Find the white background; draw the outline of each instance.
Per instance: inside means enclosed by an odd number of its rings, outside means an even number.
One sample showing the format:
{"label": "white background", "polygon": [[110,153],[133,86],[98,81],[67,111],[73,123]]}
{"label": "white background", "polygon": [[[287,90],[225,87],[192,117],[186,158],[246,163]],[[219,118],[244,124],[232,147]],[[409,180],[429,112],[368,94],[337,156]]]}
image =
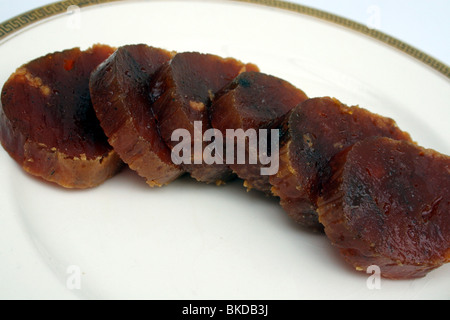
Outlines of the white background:
{"label": "white background", "polygon": [[[320,9],[355,21],[364,24],[368,24],[390,35],[411,45],[450,66],[450,0],[444,0],[289,0],[292,2]],[[5,21],[23,12],[54,2],[51,0],[0,0],[0,21]]]}

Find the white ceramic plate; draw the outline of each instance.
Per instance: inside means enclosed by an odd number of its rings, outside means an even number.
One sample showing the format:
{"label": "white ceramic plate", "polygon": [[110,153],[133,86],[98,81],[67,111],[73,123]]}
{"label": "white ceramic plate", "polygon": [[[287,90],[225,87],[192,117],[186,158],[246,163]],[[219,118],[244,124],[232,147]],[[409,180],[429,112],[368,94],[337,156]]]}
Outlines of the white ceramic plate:
{"label": "white ceramic plate", "polygon": [[[381,280],[381,289],[370,289],[367,283],[369,275],[351,270],[340,258],[325,236],[303,231],[289,219],[275,200],[266,198],[255,192],[247,193],[239,181],[220,187],[203,185],[184,178],[163,189],[151,189],[128,169],[95,190],[69,191],[43,183],[25,174],[2,149],[0,155],[0,298],[89,299],[422,299],[450,299],[450,266],[444,266],[422,279],[407,281]],[[288,10],[257,4],[228,1],[120,1],[85,7],[76,15],[61,14],[50,17],[3,37],[0,47],[0,80],[2,84],[17,67],[44,54],[78,46],[86,48],[98,42],[114,45],[141,43],[178,51],[192,50],[233,57],[258,64],[263,71],[286,79],[302,89],[310,96],[333,96],[350,105],[357,104],[374,112],[393,118],[422,145],[450,154],[450,83],[448,77],[407,54],[361,33],[321,19],[299,13],[299,6],[290,6]]]}

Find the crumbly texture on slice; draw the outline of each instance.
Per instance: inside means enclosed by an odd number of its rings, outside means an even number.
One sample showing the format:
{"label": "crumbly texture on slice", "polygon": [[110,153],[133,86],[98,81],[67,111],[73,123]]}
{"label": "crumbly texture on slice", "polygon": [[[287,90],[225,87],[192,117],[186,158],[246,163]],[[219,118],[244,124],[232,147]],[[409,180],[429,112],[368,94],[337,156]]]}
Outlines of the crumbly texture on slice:
{"label": "crumbly texture on slice", "polygon": [[180,176],[184,171],[172,162],[170,150],[160,136],[151,107],[150,94],[150,82],[162,66],[173,58],[174,53],[158,48],[151,47],[144,44],[121,46],[114,54],[97,68],[91,75],[90,88],[93,105],[101,125],[110,143],[123,160],[133,170],[146,179],[148,185],[155,187],[166,185]]}
{"label": "crumbly texture on slice", "polygon": [[[196,137],[202,138],[204,133],[211,128],[209,113],[210,106],[215,94],[241,73],[247,71],[259,71],[255,65],[245,64],[240,61],[230,58],[224,58],[214,55],[195,52],[183,52],[178,54],[160,70],[154,80],[150,84],[153,103],[152,107],[155,115],[161,136],[167,145],[173,150],[181,141],[172,141],[172,135],[177,129],[187,130],[191,138],[190,160],[181,164],[182,168],[198,181],[219,184],[232,178],[233,176],[231,169],[225,164],[216,163],[206,164],[203,158],[203,152],[211,142],[199,141],[202,146],[201,150],[195,149],[194,145]],[[196,130],[195,123],[201,123],[201,130]]]}
{"label": "crumbly texture on slice", "polygon": [[394,120],[370,112],[357,106],[349,107],[335,99],[327,97],[306,100],[292,111],[286,125],[288,133],[284,140],[280,152],[280,169],[278,174],[270,177],[273,193],[280,198],[281,205],[295,221],[303,226],[323,232],[323,226],[318,222],[317,210],[317,200],[330,175],[329,160],[339,152],[366,138],[374,136],[384,136],[399,140],[411,141],[409,134],[399,129]]}
{"label": "crumbly texture on slice", "polygon": [[320,222],[324,225],[327,236],[338,249],[345,260],[357,270],[365,272],[370,265],[377,265],[381,270],[381,276],[393,279],[402,279],[423,277],[432,270],[450,261],[450,157],[429,149],[425,149],[407,141],[399,141],[387,138],[369,138],[338,154],[330,163],[332,177],[323,190],[323,194],[318,201],[318,210]]}
{"label": "crumbly texture on slice", "polygon": [[[285,118],[293,108],[307,99],[306,93],[286,81],[271,75],[253,71],[242,73],[217,94],[212,104],[210,114],[212,127],[221,131],[227,139],[232,139],[235,146],[233,151],[234,157],[233,164],[229,164],[230,168],[241,178],[248,189],[255,189],[271,195],[271,185],[269,181],[269,175],[263,175],[260,169],[270,167],[270,164],[262,163],[259,155],[274,157],[278,150],[270,150],[272,139],[271,130],[277,130],[280,138],[283,134],[281,126]],[[252,141],[241,139],[239,135],[229,135],[225,134],[230,128],[235,134],[237,129],[241,129],[246,133],[250,129],[257,134],[251,137]],[[238,151],[245,151],[243,158],[246,163],[238,164]],[[260,148],[260,143],[263,138],[266,142],[267,150]],[[258,147],[250,149],[251,142]],[[260,134],[260,129],[265,130],[266,134]],[[276,145],[279,149],[279,138]]]}
{"label": "crumbly texture on slice", "polygon": [[92,107],[89,90],[89,78],[92,71],[113,53],[115,49],[105,45],[96,45],[85,51],[76,48],[50,54],[32,61],[19,68],[4,85],[1,96],[2,106],[0,112],[0,140],[7,152],[29,173],[67,188],[88,188],[97,186],[115,174],[123,166],[122,162],[109,144]]}

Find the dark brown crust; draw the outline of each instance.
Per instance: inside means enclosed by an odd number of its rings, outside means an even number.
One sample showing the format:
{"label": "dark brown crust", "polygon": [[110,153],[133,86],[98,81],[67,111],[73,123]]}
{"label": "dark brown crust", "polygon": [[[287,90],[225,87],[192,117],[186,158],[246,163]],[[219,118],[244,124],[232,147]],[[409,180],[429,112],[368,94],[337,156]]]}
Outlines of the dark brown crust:
{"label": "dark brown crust", "polygon": [[156,72],[166,63],[172,59],[174,54],[165,50],[151,47],[143,44],[120,47],[116,52],[93,72],[91,76],[90,87],[93,104],[98,118],[109,142],[124,161],[132,169],[146,179],[148,185],[153,187],[166,185],[180,176],[184,171],[172,162],[170,150],[161,138],[156,125],[156,121],[151,110],[150,91],[149,84]]}
{"label": "dark brown crust", "polygon": [[[285,118],[294,107],[307,99],[306,93],[291,84],[279,78],[259,72],[243,72],[217,94],[211,106],[210,116],[212,127],[221,131],[226,138],[226,129],[242,129],[246,131],[250,129],[255,129],[259,140],[259,129],[268,129],[268,146],[270,146],[270,129],[279,129]],[[268,167],[259,161],[255,164],[249,164],[249,148],[246,144],[246,164],[238,164],[235,150],[235,163],[228,166],[244,181],[244,185],[249,189],[255,189],[271,195],[271,185],[269,181],[269,175],[261,175],[261,168]]]}
{"label": "dark brown crust", "polygon": [[[240,73],[247,70],[258,70],[256,66],[250,64],[246,64],[231,58],[223,58],[209,54],[202,54],[195,52],[178,53],[171,62],[166,64],[151,83],[152,97],[154,103],[152,107],[157,121],[161,136],[167,145],[172,149],[180,142],[172,140],[172,133],[178,129],[186,129],[192,137],[192,146],[194,143],[194,121],[202,122],[202,134],[211,127],[209,120],[209,108],[212,100],[217,92],[230,82]],[[193,160],[191,164],[182,164],[182,168],[188,172],[195,179],[202,182],[219,184],[233,177],[232,172],[226,164],[194,164]],[[202,151],[209,144],[204,141]],[[194,157],[194,150],[193,145],[191,156]]]}
{"label": "dark brown crust", "polygon": [[297,173],[293,168],[291,164],[290,149],[291,140],[289,139],[280,150],[279,164],[280,168],[277,174],[270,177],[269,180],[272,186],[272,193],[276,196],[280,197],[280,203],[283,208],[290,217],[302,226],[315,231],[323,232],[323,227],[318,221],[316,210],[316,206],[312,204],[309,198],[302,196],[302,190],[299,184]]}
{"label": "dark brown crust", "polygon": [[[0,118],[0,141],[8,153],[28,173],[67,188],[88,188],[97,186],[118,172],[123,164],[121,157],[152,186],[160,186],[170,183],[186,171],[199,181],[219,184],[237,175],[245,181],[244,185],[280,197],[282,206],[294,220],[311,229],[323,230],[347,262],[360,272],[371,266],[379,266],[383,277],[393,279],[419,278],[450,261],[450,157],[414,144],[409,135],[398,128],[393,120],[373,114],[358,107],[349,107],[330,97],[307,99],[305,94],[285,81],[259,72],[256,66],[232,59],[193,52],[178,54],[141,44],[122,47],[118,50],[104,45],[96,45],[84,52],[78,48],[50,54],[32,61],[18,69],[7,81],[1,93]],[[176,143],[170,138],[175,129],[186,129],[194,137],[193,125],[196,120],[202,123],[202,135],[207,129],[215,128],[225,133],[227,129],[281,129],[280,171],[274,176],[262,176],[259,171],[264,165],[176,165],[172,162],[171,149]]]}
{"label": "dark brown crust", "polygon": [[84,52],[77,48],[51,54],[32,61],[17,70],[4,85],[2,93],[2,107],[0,117],[0,139],[3,146],[14,159],[29,173],[67,188],[88,188],[97,186],[112,176],[121,168],[123,163],[109,145],[96,117],[90,100],[89,87],[89,76],[92,70],[114,52],[114,48],[102,45],[96,45]]}
{"label": "dark brown crust", "polygon": [[[319,230],[323,229],[318,220],[316,203],[322,187],[328,181],[330,172],[329,162],[333,156],[357,142],[372,136],[385,136],[400,140],[411,140],[410,136],[398,128],[395,122],[391,119],[380,116],[358,107],[349,107],[334,99],[326,97],[310,99],[306,101],[293,110],[288,121],[289,133],[285,143],[280,152],[280,170],[278,174],[270,177],[270,181],[273,186],[272,190],[275,195],[280,197],[282,206],[294,220],[306,227]],[[291,176],[287,181],[286,176]]]}
{"label": "dark brown crust", "polygon": [[327,236],[340,251],[344,258],[357,270],[364,271],[371,265],[379,266],[383,277],[395,279],[417,278],[422,277],[432,270],[450,261],[450,157],[425,149],[406,141],[398,141],[387,138],[371,138],[363,141],[337,155],[331,162],[332,178],[324,188],[322,197],[318,201],[320,222],[324,225]]}

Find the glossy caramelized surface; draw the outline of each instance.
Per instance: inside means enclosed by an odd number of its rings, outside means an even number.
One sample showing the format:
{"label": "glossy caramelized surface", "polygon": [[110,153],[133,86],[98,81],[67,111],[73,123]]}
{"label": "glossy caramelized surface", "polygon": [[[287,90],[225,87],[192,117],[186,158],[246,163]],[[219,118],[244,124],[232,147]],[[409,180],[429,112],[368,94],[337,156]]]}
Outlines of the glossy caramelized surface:
{"label": "glossy caramelized surface", "polygon": [[[372,136],[385,136],[400,140],[411,140],[409,134],[400,130],[393,120],[370,112],[358,107],[349,107],[334,99],[326,97],[309,99],[294,109],[289,118],[289,137],[280,152],[280,170],[278,174],[270,178],[273,186],[273,192],[281,198],[281,204],[288,213],[299,223],[309,227],[320,229],[322,228],[318,221],[316,209],[316,202],[323,186],[329,178],[330,173],[329,162],[333,156],[357,142]],[[287,180],[286,176],[291,176]]]}
{"label": "glossy caramelized surface", "polygon": [[[179,143],[171,140],[172,134],[176,129],[187,129],[192,138],[192,146],[194,142],[194,124],[197,120],[202,126],[202,134],[211,127],[209,117],[209,110],[211,102],[217,92],[233,80],[236,76],[245,71],[253,70],[258,71],[257,67],[251,64],[246,64],[231,58],[223,58],[215,55],[192,52],[185,52],[178,54],[162,69],[151,83],[151,95],[154,102],[152,107],[157,121],[161,136],[168,146],[172,148]],[[226,165],[216,164],[211,165],[197,164],[183,164],[183,168],[199,181],[210,183],[218,183],[231,177],[231,171]],[[192,148],[192,158],[194,155],[194,148]]]}
{"label": "glossy caramelized surface", "polygon": [[[108,153],[111,149],[92,107],[89,90],[89,75],[96,67],[113,53],[114,49],[108,46],[97,45],[86,51],[82,51],[77,48],[47,55],[30,62],[17,70],[9,79],[3,88],[2,95],[3,112],[15,130],[19,131],[27,139],[45,145],[50,149],[55,148],[69,157],[79,157],[84,154],[88,160]],[[16,150],[8,150],[13,153],[20,152]]]}
{"label": "glossy caramelized surface", "polygon": [[[285,118],[294,107],[307,99],[306,94],[286,81],[271,75],[253,71],[242,73],[228,85],[218,93],[212,105],[210,114],[212,127],[218,129],[226,136],[226,129],[241,129],[245,130],[254,129],[259,137],[259,129],[268,129],[267,140],[269,148],[271,144],[270,129],[280,129],[279,135],[282,135],[281,125]],[[255,189],[270,194],[271,188],[268,175],[261,175],[261,169],[264,165],[259,162],[255,164],[248,164],[249,155],[248,142],[246,148],[246,164],[237,164],[235,150],[235,163],[229,166],[240,178],[245,180],[246,188]]]}
{"label": "glossy caramelized surface", "polygon": [[331,162],[332,178],[324,188],[322,196],[318,202],[320,222],[324,224],[326,234],[348,262],[358,270],[365,270],[370,265],[379,265],[382,276],[395,279],[421,277],[450,260],[450,158],[435,151],[425,149],[406,141],[398,141],[387,138],[373,138],[362,141],[335,157]]}
{"label": "glossy caramelized surface", "polygon": [[162,49],[150,47],[144,44],[122,46],[91,75],[90,87],[94,108],[102,126],[111,144],[125,162],[140,175],[144,177],[150,186],[160,186],[171,182],[182,174],[182,170],[172,162],[170,150],[161,138],[151,109],[150,92],[150,82],[155,74],[162,66],[173,58],[173,53]]}
{"label": "glossy caramelized surface", "polygon": [[50,54],[32,61],[19,68],[4,85],[1,96],[2,106],[0,114],[0,139],[4,148],[28,173],[67,188],[77,188],[81,189],[95,187],[114,175],[122,167],[122,162],[109,144],[96,116],[91,102],[89,88],[89,76],[96,67],[113,53],[115,49],[104,45],[96,45],[84,52],[78,48]]}

